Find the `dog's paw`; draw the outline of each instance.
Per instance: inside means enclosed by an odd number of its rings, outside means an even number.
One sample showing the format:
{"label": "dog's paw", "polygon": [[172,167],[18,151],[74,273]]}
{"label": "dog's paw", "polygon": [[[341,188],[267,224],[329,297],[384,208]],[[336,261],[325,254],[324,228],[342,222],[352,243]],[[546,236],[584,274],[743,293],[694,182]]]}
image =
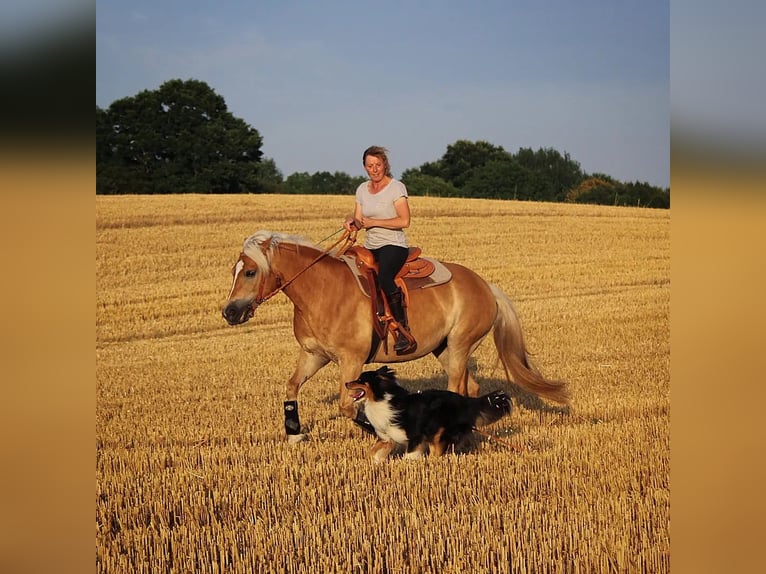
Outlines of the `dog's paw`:
{"label": "dog's paw", "polygon": [[418,451],[411,451],[413,452],[408,452],[403,455],[403,459],[408,460],[417,460],[422,458],[423,456],[422,452]]}
{"label": "dog's paw", "polygon": [[287,436],[287,441],[289,445],[294,445],[307,440],[309,435],[303,434],[291,434]]}
{"label": "dog's paw", "polygon": [[384,462],[388,459],[389,453],[390,451],[386,449],[382,449],[372,453],[371,460],[376,464],[380,464]]}

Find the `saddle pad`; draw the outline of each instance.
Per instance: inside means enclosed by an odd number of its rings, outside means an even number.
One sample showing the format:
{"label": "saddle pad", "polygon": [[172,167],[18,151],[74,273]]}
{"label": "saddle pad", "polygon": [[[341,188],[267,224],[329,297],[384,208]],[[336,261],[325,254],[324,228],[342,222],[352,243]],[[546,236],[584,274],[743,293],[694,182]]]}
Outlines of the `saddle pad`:
{"label": "saddle pad", "polygon": [[[427,277],[410,279],[404,279],[409,290],[428,288],[440,285],[446,283],[451,280],[452,276],[451,272],[439,261],[435,259],[422,257],[434,264],[435,269],[433,273]],[[355,258],[350,256],[342,255],[338,258],[345,262],[350,269],[361,291],[368,297],[370,297],[367,286],[367,279],[361,275],[357,267]]]}

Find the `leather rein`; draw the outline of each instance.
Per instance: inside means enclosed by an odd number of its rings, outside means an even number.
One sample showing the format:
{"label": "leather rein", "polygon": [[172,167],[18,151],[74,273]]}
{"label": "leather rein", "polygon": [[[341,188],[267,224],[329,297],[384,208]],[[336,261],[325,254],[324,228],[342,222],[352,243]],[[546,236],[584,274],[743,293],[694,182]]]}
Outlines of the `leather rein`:
{"label": "leather rein", "polygon": [[257,295],[254,302],[256,306],[259,306],[283,290],[302,274],[327,255],[337,246],[343,242],[347,243],[337,252],[341,254],[346,251],[349,247],[355,243],[357,232],[350,232],[346,231],[338,241],[323,251],[305,267],[296,273],[286,281],[282,282],[281,277],[275,274],[277,278],[278,286],[266,295],[263,294],[265,289],[266,277],[264,276],[260,283]]}

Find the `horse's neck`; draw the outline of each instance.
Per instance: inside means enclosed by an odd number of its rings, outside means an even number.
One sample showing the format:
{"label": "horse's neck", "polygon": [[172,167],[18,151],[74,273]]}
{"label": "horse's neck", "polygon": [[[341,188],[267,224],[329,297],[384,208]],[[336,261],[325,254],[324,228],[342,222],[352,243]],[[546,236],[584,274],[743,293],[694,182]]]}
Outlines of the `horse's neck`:
{"label": "horse's neck", "polygon": [[328,255],[321,257],[322,252],[310,247],[300,246],[291,246],[279,250],[272,261],[272,267],[281,277],[283,283],[291,281],[291,284],[284,289],[285,293],[298,308],[307,308],[317,303],[325,297],[318,297],[318,288],[330,293],[321,293],[325,295],[331,294],[332,290],[325,287],[334,277],[333,264],[334,260]]}

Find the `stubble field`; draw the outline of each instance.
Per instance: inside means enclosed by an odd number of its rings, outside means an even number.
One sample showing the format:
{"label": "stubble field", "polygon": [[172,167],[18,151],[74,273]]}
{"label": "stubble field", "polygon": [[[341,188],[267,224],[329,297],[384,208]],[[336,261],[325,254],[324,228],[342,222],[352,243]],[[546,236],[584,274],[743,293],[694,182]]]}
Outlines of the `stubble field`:
{"label": "stubble field", "polygon": [[[283,294],[269,300],[245,326],[228,327],[219,313],[230,286],[230,271],[245,237],[260,229],[299,234],[318,242],[336,231],[353,206],[353,197],[235,195],[96,196],[96,555],[98,573],[283,572],[292,573],[669,572],[669,392],[670,212],[665,210],[463,199],[410,198],[413,220],[407,236],[425,255],[466,265],[502,288],[514,302],[536,363],[547,377],[568,380],[574,401],[567,413],[515,396],[513,414],[485,430],[524,449],[520,453],[478,436],[471,452],[412,462],[396,458],[375,466],[366,457],[373,440],[338,413],[338,369],[330,364],[304,386],[299,397],[301,418],[311,440],[290,447],[284,439],[282,404],[298,346],[292,335],[292,305]],[[446,388],[446,379],[435,357],[394,366],[403,385],[411,389]],[[476,351],[473,366],[483,391],[508,388],[490,338]]]}

